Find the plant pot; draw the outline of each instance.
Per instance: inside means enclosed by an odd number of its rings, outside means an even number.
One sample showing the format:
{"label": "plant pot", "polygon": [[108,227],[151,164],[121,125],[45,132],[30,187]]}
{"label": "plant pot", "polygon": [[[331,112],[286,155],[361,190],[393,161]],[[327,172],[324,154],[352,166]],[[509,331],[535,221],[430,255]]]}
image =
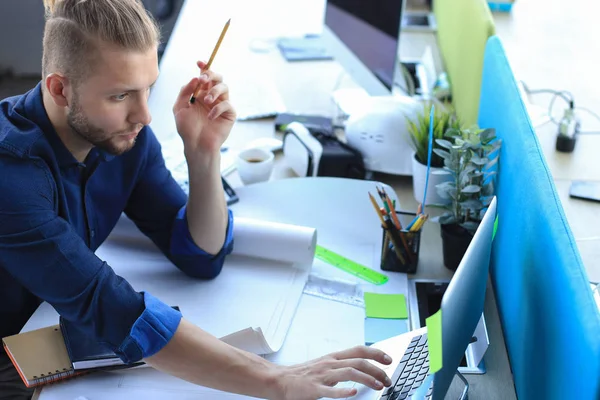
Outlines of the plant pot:
{"label": "plant pot", "polygon": [[441,230],[444,265],[452,271],[457,269],[473,237],[471,233],[459,225],[457,224],[441,224]]}
{"label": "plant pot", "polygon": [[[436,185],[452,180],[452,175],[448,174],[440,175],[432,173],[437,170],[441,170],[442,168],[431,167],[430,172],[426,198],[424,206],[434,204],[448,204],[451,200],[442,198],[437,192]],[[413,185],[413,193],[418,204],[419,203],[423,202],[423,197],[427,175],[427,166],[418,161],[414,154],[412,159]]]}

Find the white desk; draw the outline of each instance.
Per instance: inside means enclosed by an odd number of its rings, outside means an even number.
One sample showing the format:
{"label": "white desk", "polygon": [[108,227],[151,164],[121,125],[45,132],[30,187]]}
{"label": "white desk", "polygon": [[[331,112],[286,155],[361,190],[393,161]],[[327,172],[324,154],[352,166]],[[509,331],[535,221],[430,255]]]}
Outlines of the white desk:
{"label": "white desk", "polygon": [[[240,202],[232,207],[234,215],[313,226],[318,229],[318,243],[333,246],[343,253],[343,246],[360,245],[367,249],[375,249],[372,268],[377,268],[381,243],[381,231],[366,194],[369,190],[374,192],[375,182],[328,178],[298,178],[281,180],[239,188]],[[298,362],[346,347],[364,343],[363,326],[363,309],[352,306],[304,295],[297,312],[301,321],[294,321],[282,350],[284,362]],[[222,394],[169,379],[150,369],[146,371],[128,371],[116,373],[100,373],[63,382],[46,391],[42,390],[39,399],[50,400],[75,397],[81,395],[95,400],[106,399],[132,398],[159,399],[169,394],[170,398],[177,398],[176,393],[199,395],[221,398]],[[485,311],[492,345],[485,358],[488,370],[484,376],[467,376],[471,384],[471,398],[502,399],[515,397],[504,387],[507,376],[507,360],[492,293],[488,289]],[[419,274],[434,277],[447,277],[448,273],[430,253],[422,250]],[[395,294],[404,291],[405,278],[403,274],[386,273],[390,278],[389,282],[381,286],[363,284],[364,289]],[[28,328],[56,323],[56,313],[45,314],[36,313]],[[422,249],[430,248],[431,242],[437,240],[439,233],[432,229],[426,229],[423,238]],[[460,384],[456,382],[451,389],[452,398],[456,398],[462,389]],[[138,387],[140,381],[148,383],[162,381],[164,385],[149,385],[150,389]],[[311,327],[302,326],[311,320]],[[132,384],[122,385],[123,380]],[[131,374],[137,377],[134,381]]]}
{"label": "white desk", "polygon": [[[367,195],[368,190],[375,194],[375,182],[330,178],[297,178],[249,186],[239,189],[240,202],[232,207],[235,216],[253,218],[316,227],[318,234],[318,243],[343,254],[358,248],[364,249],[365,258],[362,262],[376,269],[379,262],[382,235],[380,226]],[[364,309],[353,306],[304,295],[296,313],[300,320],[293,323],[283,349],[279,352],[277,361],[287,364],[301,362],[341,349],[364,343],[363,325]],[[215,392],[172,380],[153,370],[144,370],[107,373],[66,381],[41,392],[40,398],[49,400],[75,397],[81,395],[94,399],[147,398],[161,397],[180,398],[172,390],[204,394],[211,393],[211,399],[220,396]],[[392,293],[406,293],[406,274],[387,273],[389,280],[385,285],[377,286],[361,281],[363,290]],[[29,330],[57,323],[57,314],[48,307],[39,309],[24,329]],[[151,393],[133,387],[141,382],[158,381],[162,379],[163,385],[155,384]],[[184,292],[179,298],[179,305],[188,309],[194,305],[194,299],[187,299],[188,304],[180,303],[187,298]],[[345,274],[330,266],[332,276]],[[130,382],[131,386],[120,384],[115,376]],[[129,282],[139,290],[144,290],[138,281]],[[228,315],[221,318],[235,318],[235,315]],[[107,241],[118,240],[112,235]],[[185,290],[188,286],[181,284],[181,290]],[[98,388],[103,388],[102,393],[98,393]],[[119,273],[118,266],[112,266]],[[132,372],[138,378],[132,379]],[[135,245],[130,251],[135,253]]]}

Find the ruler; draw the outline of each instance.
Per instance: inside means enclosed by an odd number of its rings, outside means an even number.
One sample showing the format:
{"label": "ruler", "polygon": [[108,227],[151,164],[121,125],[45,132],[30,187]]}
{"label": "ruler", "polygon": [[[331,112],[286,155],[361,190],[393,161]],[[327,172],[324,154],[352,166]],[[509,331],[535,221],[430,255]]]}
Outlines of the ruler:
{"label": "ruler", "polygon": [[378,285],[384,284],[388,281],[388,277],[378,272],[363,265],[346,258],[343,256],[321,246],[316,245],[315,257],[331,265],[371,283]]}
{"label": "ruler", "polygon": [[357,283],[353,283],[331,279],[325,277],[321,277],[310,274],[303,290],[303,293],[322,298],[364,308],[364,295]]}

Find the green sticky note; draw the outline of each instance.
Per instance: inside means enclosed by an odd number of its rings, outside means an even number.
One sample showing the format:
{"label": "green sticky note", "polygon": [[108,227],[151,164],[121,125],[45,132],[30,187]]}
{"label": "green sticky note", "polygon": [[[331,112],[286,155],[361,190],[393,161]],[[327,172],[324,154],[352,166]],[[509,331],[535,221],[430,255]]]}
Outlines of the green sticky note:
{"label": "green sticky note", "polygon": [[443,361],[442,350],[442,311],[441,309],[426,319],[429,360],[429,371],[431,375],[442,368]]}
{"label": "green sticky note", "polygon": [[402,319],[408,318],[406,302],[405,296],[402,294],[384,294],[365,292],[364,295],[366,317],[373,318]]}
{"label": "green sticky note", "polygon": [[497,214],[495,220],[493,230],[492,240],[494,240],[494,238],[495,238],[498,226],[498,216]]}

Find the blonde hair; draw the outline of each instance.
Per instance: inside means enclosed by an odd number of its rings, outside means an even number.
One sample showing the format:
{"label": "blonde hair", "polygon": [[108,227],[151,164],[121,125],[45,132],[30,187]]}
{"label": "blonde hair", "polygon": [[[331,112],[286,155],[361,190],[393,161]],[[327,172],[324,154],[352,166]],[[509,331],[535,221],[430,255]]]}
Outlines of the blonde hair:
{"label": "blonde hair", "polygon": [[128,50],[143,52],[158,46],[160,39],[160,31],[158,25],[139,0],[43,0],[46,12],[46,22],[43,41],[42,72],[44,78],[52,72],[60,72],[76,84],[90,74],[99,60],[99,46],[104,43]]}

